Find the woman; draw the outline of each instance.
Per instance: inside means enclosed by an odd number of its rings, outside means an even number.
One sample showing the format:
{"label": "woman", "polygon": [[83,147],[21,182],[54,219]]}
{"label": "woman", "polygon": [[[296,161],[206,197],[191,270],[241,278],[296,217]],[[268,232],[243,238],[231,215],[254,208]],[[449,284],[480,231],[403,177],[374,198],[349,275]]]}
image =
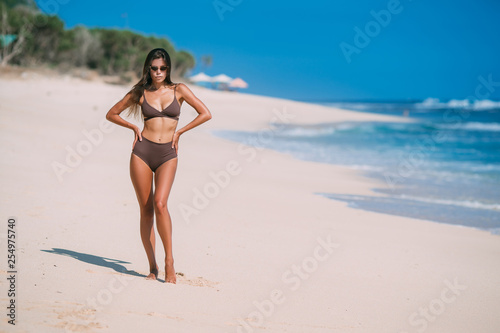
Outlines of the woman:
{"label": "woman", "polygon": [[[173,84],[170,77],[171,69],[171,61],[167,52],[161,48],[151,50],[146,58],[141,79],[125,96],[108,111],[106,119],[121,126],[132,129],[135,133],[135,137],[130,162],[130,175],[140,207],[140,229],[142,241],[149,261],[150,273],[146,279],[158,279],[158,269],[155,256],[155,235],[153,225],[154,216],[156,215],[157,229],[163,243],[165,254],[165,282],[176,283],[176,278],[172,248],[172,225],[167,206],[168,197],[174,180],[178,161],[177,157],[179,136],[187,131],[211,119],[211,114],[207,108],[191,91],[185,84]],[[185,101],[198,112],[198,116],[185,126],[176,131],[181,105]],[[130,107],[128,114],[139,115],[139,105],[144,117],[144,127],[142,133],[139,128],[120,117],[120,113]],[[153,194],[153,177],[155,185],[155,189]]]}

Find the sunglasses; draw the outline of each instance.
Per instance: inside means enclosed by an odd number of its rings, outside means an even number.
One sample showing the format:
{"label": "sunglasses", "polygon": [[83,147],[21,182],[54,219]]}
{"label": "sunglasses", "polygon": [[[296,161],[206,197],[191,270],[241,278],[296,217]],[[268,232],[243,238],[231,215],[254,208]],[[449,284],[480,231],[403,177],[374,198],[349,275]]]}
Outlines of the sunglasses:
{"label": "sunglasses", "polygon": [[[150,66],[151,70],[155,71],[155,73],[158,69],[158,67],[156,66]],[[159,67],[161,71],[165,71],[167,70],[167,66],[163,66]]]}

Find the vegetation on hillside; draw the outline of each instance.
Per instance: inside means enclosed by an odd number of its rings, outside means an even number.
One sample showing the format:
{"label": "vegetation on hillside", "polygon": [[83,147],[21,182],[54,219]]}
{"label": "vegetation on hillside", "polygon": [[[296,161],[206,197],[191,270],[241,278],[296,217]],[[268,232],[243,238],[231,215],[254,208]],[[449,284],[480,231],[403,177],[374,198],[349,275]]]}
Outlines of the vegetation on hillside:
{"label": "vegetation on hillside", "polygon": [[84,26],[77,26],[71,29],[65,29],[64,24],[57,15],[47,15],[41,12],[33,0],[0,0],[0,66],[9,64],[32,67],[45,64],[52,67],[65,68],[72,68],[77,67],[97,70],[100,74],[113,75],[121,75],[130,71],[140,76],[145,57],[151,49],[161,47],[167,50],[171,57],[173,65],[172,76],[182,77],[189,70],[195,66],[195,58],[188,52],[181,50],[176,50],[168,39],[154,36],[147,36],[127,30],[96,28],[89,29]]}

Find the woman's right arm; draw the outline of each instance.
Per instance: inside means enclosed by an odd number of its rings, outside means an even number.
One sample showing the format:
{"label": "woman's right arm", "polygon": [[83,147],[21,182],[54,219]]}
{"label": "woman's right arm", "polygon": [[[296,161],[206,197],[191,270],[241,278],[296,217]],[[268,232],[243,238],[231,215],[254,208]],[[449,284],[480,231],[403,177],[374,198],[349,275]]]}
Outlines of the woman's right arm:
{"label": "woman's right arm", "polygon": [[137,140],[137,136],[141,142],[142,140],[142,136],[139,127],[125,120],[120,116],[121,112],[122,112],[133,104],[132,98],[131,97],[131,93],[128,93],[123,99],[118,102],[110,109],[106,115],[107,120],[121,126],[132,129],[136,135]]}

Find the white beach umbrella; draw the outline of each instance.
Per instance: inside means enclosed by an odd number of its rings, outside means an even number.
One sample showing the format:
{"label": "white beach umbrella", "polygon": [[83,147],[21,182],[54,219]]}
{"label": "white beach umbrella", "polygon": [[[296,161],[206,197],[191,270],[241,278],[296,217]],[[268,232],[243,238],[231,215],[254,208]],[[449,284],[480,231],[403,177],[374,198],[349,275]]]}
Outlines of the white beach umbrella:
{"label": "white beach umbrella", "polygon": [[236,78],[229,83],[229,87],[234,88],[248,88],[248,83],[247,83],[243,80],[240,78]]}
{"label": "white beach umbrella", "polygon": [[221,83],[228,83],[232,81],[232,78],[224,74],[220,74],[212,78],[212,82]]}
{"label": "white beach umbrella", "polygon": [[204,73],[202,72],[199,73],[193,76],[189,77],[189,79],[193,82],[212,82],[212,78]]}

